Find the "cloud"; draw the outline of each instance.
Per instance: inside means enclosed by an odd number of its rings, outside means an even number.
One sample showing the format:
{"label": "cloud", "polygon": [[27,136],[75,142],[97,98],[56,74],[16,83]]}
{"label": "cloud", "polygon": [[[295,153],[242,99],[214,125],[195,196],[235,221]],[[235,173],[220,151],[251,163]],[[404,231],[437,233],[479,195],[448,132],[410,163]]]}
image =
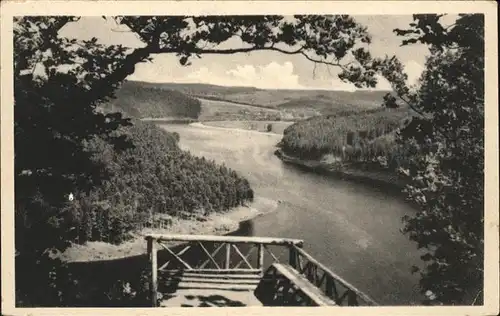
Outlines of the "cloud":
{"label": "cloud", "polygon": [[266,89],[301,89],[305,88],[299,82],[299,76],[294,73],[294,68],[292,62],[285,62],[282,64],[276,62],[272,62],[264,66],[242,65],[237,65],[233,68],[225,71],[212,71],[207,67],[202,67],[186,76],[187,81],[208,83],[217,85],[230,86],[247,86]]}
{"label": "cloud", "polygon": [[[336,76],[324,77],[320,79],[308,79],[313,66],[307,67],[305,61],[290,55],[278,57],[274,52],[261,52],[257,54],[243,54],[231,56],[204,56],[202,60],[193,60],[193,65],[189,67],[181,67],[177,57],[173,55],[156,55],[153,63],[143,63],[136,66],[136,72],[127,79],[154,82],[193,82],[232,86],[252,86],[269,89],[278,88],[303,89],[327,89],[352,91],[356,88],[351,84],[342,82]],[[410,85],[414,85],[424,69],[425,57],[428,53],[428,49],[423,45],[400,46],[401,39],[393,34],[392,29],[407,26],[411,19],[410,15],[401,17],[389,16],[382,18],[378,16],[357,16],[356,19],[369,27],[369,32],[374,35],[370,50],[373,56],[383,56],[387,52],[392,52],[407,61],[405,67]],[[145,46],[137,36],[110,19],[105,20],[100,17],[84,17],[78,22],[68,24],[61,30],[60,34],[71,38],[86,39],[97,36],[102,44],[120,44],[132,48]],[[243,43],[233,38],[217,48],[234,47]],[[377,89],[384,90],[391,87],[383,78],[378,84]],[[454,22],[457,15],[448,15],[442,18],[445,24]]]}
{"label": "cloud", "polygon": [[[265,65],[237,64],[231,67],[219,62],[211,63],[200,63],[198,67],[194,65],[187,67],[178,66],[176,56],[163,56],[152,63],[146,63],[137,65],[135,73],[128,79],[155,82],[201,83],[225,86],[242,86],[266,89],[322,89],[348,91],[357,91],[354,85],[340,80],[334,75],[318,80],[307,80],[298,74],[292,62],[288,61],[281,62],[273,61]],[[408,74],[410,84],[414,84],[422,72],[424,67],[412,60],[405,64],[405,69]],[[377,87],[369,90],[390,90],[391,86],[385,79],[379,76]]]}
{"label": "cloud", "polygon": [[[226,70],[219,65],[202,66],[198,68],[184,68],[182,72],[175,74],[160,65],[163,63],[145,64],[138,65],[135,73],[128,79],[135,80],[140,80],[154,82],[203,83],[226,86],[246,86],[267,89],[307,89],[299,83],[299,75],[294,73],[294,67],[292,63],[288,61],[281,63],[272,61],[268,64],[260,66],[256,66],[248,64],[238,65]],[[186,70],[194,69],[190,72],[185,72]]]}
{"label": "cloud", "polygon": [[198,67],[193,66],[187,67],[182,67],[177,72],[177,66],[163,59],[151,64],[141,64],[137,65],[135,73],[127,79],[154,82],[202,83],[226,86],[240,86],[253,87],[265,89],[326,89],[348,91],[352,91],[356,90],[353,84],[343,82],[337,78],[330,78],[326,80],[318,80],[301,83],[300,76],[295,72],[294,63],[287,61],[281,63],[274,61],[264,65],[239,64],[227,69],[222,65],[218,64],[201,65]]}

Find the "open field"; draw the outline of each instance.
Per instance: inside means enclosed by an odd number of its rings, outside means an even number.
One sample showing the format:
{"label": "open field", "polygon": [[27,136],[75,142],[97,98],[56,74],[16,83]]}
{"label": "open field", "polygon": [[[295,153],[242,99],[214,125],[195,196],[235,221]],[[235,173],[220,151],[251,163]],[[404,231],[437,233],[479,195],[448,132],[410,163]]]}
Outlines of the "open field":
{"label": "open field", "polygon": [[272,120],[282,118],[279,110],[264,108],[247,105],[239,104],[231,102],[205,99],[200,98],[201,104],[201,112],[198,119],[202,121],[225,120],[236,120],[268,119]]}
{"label": "open field", "polygon": [[293,122],[275,121],[212,121],[208,122],[204,122],[203,124],[208,126],[228,128],[236,129],[253,130],[261,132],[267,132],[279,134],[283,134],[284,130],[289,126],[293,124]]}

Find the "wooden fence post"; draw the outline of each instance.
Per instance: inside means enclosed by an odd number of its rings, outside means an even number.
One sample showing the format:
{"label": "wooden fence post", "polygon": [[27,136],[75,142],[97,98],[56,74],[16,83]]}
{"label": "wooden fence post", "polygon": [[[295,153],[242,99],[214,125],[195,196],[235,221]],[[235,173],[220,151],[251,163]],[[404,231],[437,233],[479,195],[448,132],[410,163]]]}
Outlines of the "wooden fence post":
{"label": "wooden fence post", "polygon": [[[333,285],[334,287],[333,281],[331,277],[332,276],[327,275],[326,278],[326,280],[325,295],[326,293],[327,297],[332,298],[333,294]],[[334,300],[338,299],[335,296]]]}
{"label": "wooden fence post", "polygon": [[297,264],[297,260],[296,262],[297,257],[297,253],[293,245],[289,245],[289,265],[294,268],[296,268]]}
{"label": "wooden fence post", "polygon": [[226,243],[226,254],[225,269],[229,269],[230,267],[230,255],[231,245],[230,243]]}
{"label": "wooden fence post", "polygon": [[264,245],[259,243],[258,246],[258,259],[257,268],[261,270],[261,275],[263,275],[264,271]]}
{"label": "wooden fence post", "polygon": [[148,236],[147,241],[147,246],[148,256],[151,263],[151,277],[150,290],[152,307],[157,307],[157,275],[158,271],[157,264],[157,259],[156,242],[154,238]]}

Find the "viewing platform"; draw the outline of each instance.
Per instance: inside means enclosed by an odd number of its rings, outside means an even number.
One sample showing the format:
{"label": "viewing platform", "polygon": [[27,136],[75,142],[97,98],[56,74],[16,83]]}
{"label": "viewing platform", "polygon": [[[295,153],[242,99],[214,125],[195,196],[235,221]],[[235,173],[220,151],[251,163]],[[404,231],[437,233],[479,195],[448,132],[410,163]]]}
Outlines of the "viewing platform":
{"label": "viewing platform", "polygon": [[378,305],[375,301],[341,278],[302,249],[303,240],[281,238],[196,235],[172,235],[150,234],[145,237],[147,241],[150,266],[150,298],[152,307],[193,307],[270,306],[371,306]]}

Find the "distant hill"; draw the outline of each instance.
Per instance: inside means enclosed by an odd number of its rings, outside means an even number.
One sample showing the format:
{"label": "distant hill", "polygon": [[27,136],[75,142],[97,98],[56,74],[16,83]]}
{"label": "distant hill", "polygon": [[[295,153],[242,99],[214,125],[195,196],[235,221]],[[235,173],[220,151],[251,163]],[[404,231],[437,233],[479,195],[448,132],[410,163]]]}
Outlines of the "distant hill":
{"label": "distant hill", "polygon": [[133,117],[140,118],[180,117],[194,118],[197,119],[201,111],[201,102],[197,99],[189,96],[179,91],[169,89],[161,85],[156,85],[142,82],[130,81],[126,81],[116,93],[117,98],[113,100],[106,107],[107,109],[120,110]]}
{"label": "distant hill", "polygon": [[313,108],[323,114],[332,114],[349,111],[356,112],[372,108],[376,108],[380,107],[384,96],[387,91],[375,91],[371,92],[367,91],[350,92],[338,91],[332,92],[321,92],[314,94],[304,96],[281,103],[276,107],[279,109],[288,109]]}
{"label": "distant hill", "polygon": [[[250,87],[229,87],[196,83],[152,83],[137,81],[126,81],[117,92],[117,99],[113,100],[109,106],[114,110],[118,109],[134,117],[141,118],[179,117],[197,119],[232,119],[234,115],[228,117],[227,113],[237,113],[237,119],[258,119],[262,116],[266,119],[270,119],[268,113],[255,115],[262,108],[275,111],[276,110],[294,116],[298,115],[307,117],[322,114],[326,115],[349,112],[356,112],[380,107],[384,94],[389,91],[358,91],[354,92],[319,90],[267,90]],[[206,102],[210,100],[227,102]],[[243,108],[237,104],[248,106]],[[251,113],[252,117],[246,118]],[[199,98],[205,100],[200,102]]]}
{"label": "distant hill", "polygon": [[236,103],[276,109],[291,109],[312,108],[328,114],[333,110],[339,109],[344,110],[348,107],[367,108],[380,106],[383,97],[388,91],[358,91],[354,92],[322,90],[267,90],[250,87],[226,87],[208,84],[190,83],[142,83],[143,85],[179,91],[192,96],[215,100],[230,101]]}
{"label": "distant hill", "polygon": [[182,92],[186,94],[192,95],[203,96],[219,96],[227,94],[244,93],[250,93],[255,92],[261,90],[253,87],[239,87],[235,86],[230,87],[214,85],[210,84],[194,83],[151,83],[147,82],[133,81],[143,86],[174,90]]}

